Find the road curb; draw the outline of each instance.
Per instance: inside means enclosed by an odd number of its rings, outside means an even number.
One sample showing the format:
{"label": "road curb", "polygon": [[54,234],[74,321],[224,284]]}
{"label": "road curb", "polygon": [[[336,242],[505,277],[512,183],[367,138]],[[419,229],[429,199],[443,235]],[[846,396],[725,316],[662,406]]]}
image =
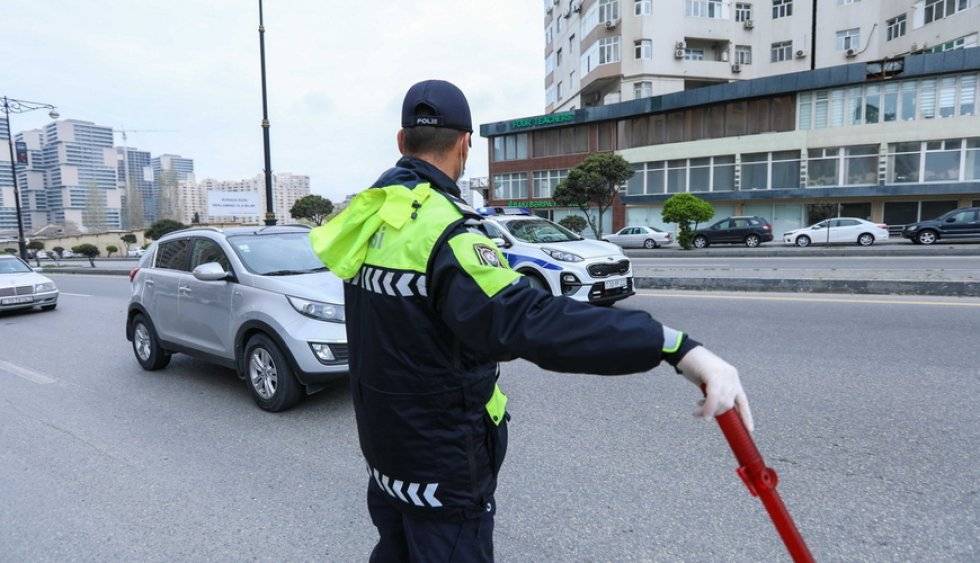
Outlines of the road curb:
{"label": "road curb", "polygon": [[945,256],[980,256],[980,245],[968,247],[915,247],[887,248],[871,250],[864,250],[848,247],[825,249],[803,249],[769,250],[765,249],[749,250],[724,249],[683,251],[679,249],[659,250],[639,250],[631,249],[624,251],[627,256],[633,258],[664,258],[668,259],[699,258],[753,258],[838,257],[854,258],[865,257],[922,257]]}
{"label": "road curb", "polygon": [[112,275],[129,276],[129,270],[110,269],[102,268],[43,268],[37,271],[43,274],[73,274],[96,275]]}
{"label": "road curb", "polygon": [[818,293],[949,296],[962,297],[980,297],[980,283],[971,282],[919,281],[884,280],[847,280],[791,279],[729,278],[683,277],[644,277],[634,277],[634,287],[642,289],[667,289],[684,290]]}

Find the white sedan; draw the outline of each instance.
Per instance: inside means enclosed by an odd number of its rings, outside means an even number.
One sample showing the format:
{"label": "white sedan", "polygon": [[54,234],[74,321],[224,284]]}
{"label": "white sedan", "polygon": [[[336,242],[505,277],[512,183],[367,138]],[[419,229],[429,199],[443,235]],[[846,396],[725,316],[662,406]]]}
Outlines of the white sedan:
{"label": "white sedan", "polygon": [[613,234],[609,234],[604,237],[605,241],[616,244],[622,248],[644,248],[651,249],[670,244],[673,242],[671,233],[647,226],[628,226]]}
{"label": "white sedan", "polygon": [[26,263],[16,256],[10,255],[0,255],[0,311],[5,311],[19,309],[27,309],[39,306],[46,311],[52,310],[56,307],[59,293],[57,288],[52,280],[36,272]]}
{"label": "white sedan", "polygon": [[861,246],[870,246],[877,241],[887,240],[889,236],[887,225],[874,223],[862,219],[845,217],[828,219],[808,227],[787,232],[783,234],[783,240],[785,244],[805,247],[815,244],[855,243]]}

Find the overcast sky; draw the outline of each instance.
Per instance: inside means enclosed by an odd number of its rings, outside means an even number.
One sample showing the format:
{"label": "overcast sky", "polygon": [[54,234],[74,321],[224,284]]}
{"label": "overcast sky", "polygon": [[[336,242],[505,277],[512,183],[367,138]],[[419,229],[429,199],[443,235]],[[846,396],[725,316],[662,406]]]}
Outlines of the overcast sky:
{"label": "overcast sky", "polygon": [[[475,124],[544,112],[542,7],[540,0],[422,0],[373,2],[324,0],[265,0],[265,21],[273,170],[311,175],[313,191],[337,199],[366,187],[398,158],[395,142],[402,98],[409,85],[431,77],[455,82],[468,95]],[[135,130],[173,130],[164,132],[129,134],[129,144],[156,154],[175,153],[194,158],[198,178],[240,179],[262,170],[261,114],[256,0],[3,0],[0,48],[0,95],[57,104],[62,117]],[[487,143],[475,134],[466,176],[487,175]],[[13,118],[14,132],[48,123],[43,111]]]}

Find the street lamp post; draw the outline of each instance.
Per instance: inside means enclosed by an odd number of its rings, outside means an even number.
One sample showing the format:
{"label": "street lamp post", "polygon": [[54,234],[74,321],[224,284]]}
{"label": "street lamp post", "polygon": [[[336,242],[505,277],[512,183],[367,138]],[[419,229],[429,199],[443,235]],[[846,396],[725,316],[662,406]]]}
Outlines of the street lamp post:
{"label": "street lamp post", "polygon": [[276,225],[277,221],[274,213],[270,145],[270,124],[268,116],[265,59],[263,1],[259,0],[259,29],[261,80],[263,117],[261,125],[263,132],[264,154],[264,170],[266,205],[265,225]]}
{"label": "street lamp post", "polygon": [[2,97],[0,101],[4,113],[10,158],[10,166],[13,184],[13,189],[18,230],[18,246],[21,259],[27,260],[27,252],[17,178],[16,167],[17,162],[15,152],[13,136],[11,132],[10,119],[10,113],[24,113],[35,110],[48,109],[50,119],[57,119],[59,115],[54,105]]}

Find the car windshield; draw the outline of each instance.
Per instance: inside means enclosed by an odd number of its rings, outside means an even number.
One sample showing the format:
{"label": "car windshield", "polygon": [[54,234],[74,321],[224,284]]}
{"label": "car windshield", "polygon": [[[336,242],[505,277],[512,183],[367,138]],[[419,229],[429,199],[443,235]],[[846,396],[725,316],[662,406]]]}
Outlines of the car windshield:
{"label": "car windshield", "polygon": [[503,223],[507,230],[516,238],[526,243],[552,243],[584,240],[579,236],[561,226],[543,219],[528,219],[526,220],[514,220]]}
{"label": "car windshield", "polygon": [[326,270],[327,269],[313,251],[306,232],[297,232],[295,233],[277,233],[250,235],[237,235],[228,237],[229,243],[249,271],[259,275],[297,275]]}
{"label": "car windshield", "polygon": [[25,264],[20,260],[16,258],[0,258],[0,274],[27,273],[32,271],[30,267]]}

